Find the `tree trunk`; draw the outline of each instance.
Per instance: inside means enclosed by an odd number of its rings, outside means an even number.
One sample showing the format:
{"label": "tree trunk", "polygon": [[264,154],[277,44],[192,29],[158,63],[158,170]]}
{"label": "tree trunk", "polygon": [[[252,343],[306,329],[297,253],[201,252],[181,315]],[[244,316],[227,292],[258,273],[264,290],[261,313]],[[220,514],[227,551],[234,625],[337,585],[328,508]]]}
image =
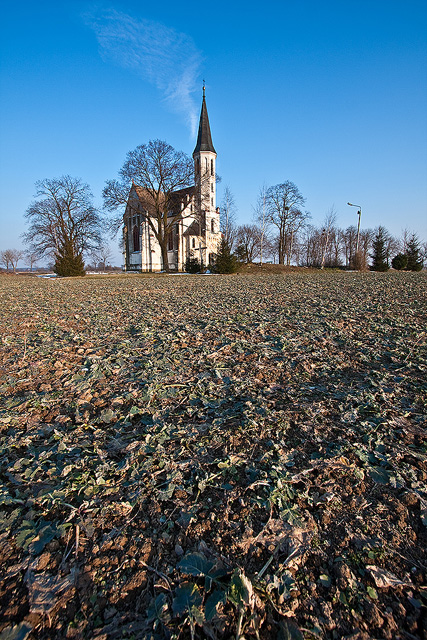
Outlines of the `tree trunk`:
{"label": "tree trunk", "polygon": [[280,238],[279,242],[278,263],[284,265],[285,261],[285,246],[284,239],[282,238]]}
{"label": "tree trunk", "polygon": [[294,233],[293,228],[291,232],[290,242],[287,259],[287,266],[290,266],[291,259],[292,255],[293,243],[293,235]]}
{"label": "tree trunk", "polygon": [[168,237],[166,236],[167,237],[163,238],[161,244],[160,242],[162,259],[163,266],[163,270],[167,272],[168,273],[170,272],[168,258]]}

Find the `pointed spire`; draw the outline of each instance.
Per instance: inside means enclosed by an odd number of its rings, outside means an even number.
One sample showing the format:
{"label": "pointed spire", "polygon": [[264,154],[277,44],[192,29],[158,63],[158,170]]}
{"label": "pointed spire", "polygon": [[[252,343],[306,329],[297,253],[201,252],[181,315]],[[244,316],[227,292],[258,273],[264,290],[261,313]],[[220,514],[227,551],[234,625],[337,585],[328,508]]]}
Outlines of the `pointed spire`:
{"label": "pointed spire", "polygon": [[216,153],[213,145],[212,140],[210,129],[209,121],[206,104],[205,95],[205,85],[203,85],[203,96],[202,105],[199,124],[198,136],[195,148],[193,154],[197,153],[201,151],[210,151]]}

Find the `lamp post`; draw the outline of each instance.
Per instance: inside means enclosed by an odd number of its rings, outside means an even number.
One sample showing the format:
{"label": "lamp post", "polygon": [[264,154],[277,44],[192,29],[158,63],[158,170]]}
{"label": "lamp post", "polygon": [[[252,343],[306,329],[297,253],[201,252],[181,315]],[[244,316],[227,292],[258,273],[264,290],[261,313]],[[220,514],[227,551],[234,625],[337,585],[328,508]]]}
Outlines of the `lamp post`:
{"label": "lamp post", "polygon": [[[285,225],[286,225],[290,207],[286,205],[284,207],[285,221]],[[287,241],[287,237],[286,226],[284,227],[285,235],[284,239],[285,243],[283,249],[284,253],[288,249],[286,239]],[[290,256],[288,252],[288,256],[286,258],[286,263],[289,264],[290,260]],[[292,242],[293,232],[293,228],[291,226],[291,244]],[[283,264],[285,264],[285,255],[283,255]],[[280,259],[279,257],[279,261],[280,263]]]}
{"label": "lamp post", "polygon": [[359,247],[360,227],[361,215],[362,213],[361,206],[348,202],[347,204],[350,206],[356,207],[358,208],[358,212],[357,212],[359,217],[358,220],[357,236],[356,245],[356,255],[357,255],[359,251]]}
{"label": "lamp post", "polygon": [[260,239],[260,264],[262,267],[263,257],[263,243],[265,231],[265,210],[266,202],[265,189],[263,186],[262,197],[262,223]]}
{"label": "lamp post", "polygon": [[322,229],[321,236],[321,247],[322,251],[321,268],[322,271],[324,269],[325,257],[327,245],[328,237],[326,233],[325,229]]}

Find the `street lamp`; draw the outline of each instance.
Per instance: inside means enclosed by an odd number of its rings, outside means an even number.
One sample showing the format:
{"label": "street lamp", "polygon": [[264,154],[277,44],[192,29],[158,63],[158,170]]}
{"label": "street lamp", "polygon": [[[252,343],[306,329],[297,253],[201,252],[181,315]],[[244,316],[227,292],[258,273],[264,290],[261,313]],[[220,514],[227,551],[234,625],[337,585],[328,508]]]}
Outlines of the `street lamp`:
{"label": "street lamp", "polygon": [[359,217],[358,220],[357,236],[356,247],[356,255],[358,254],[359,250],[359,244],[360,230],[361,212],[362,214],[361,206],[348,202],[347,204],[350,206],[356,207],[358,208],[358,212],[357,212]]}
{"label": "street lamp", "polygon": [[322,252],[321,267],[320,267],[323,271],[324,267],[326,250],[327,247],[326,247],[328,239],[325,229],[322,229],[321,236],[321,246]]}

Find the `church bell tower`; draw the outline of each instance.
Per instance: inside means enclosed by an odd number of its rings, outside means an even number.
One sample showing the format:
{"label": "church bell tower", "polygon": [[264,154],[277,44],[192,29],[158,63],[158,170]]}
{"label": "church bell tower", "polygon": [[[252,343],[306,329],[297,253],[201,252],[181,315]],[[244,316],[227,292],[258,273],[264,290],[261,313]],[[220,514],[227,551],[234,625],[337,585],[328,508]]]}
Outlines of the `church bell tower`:
{"label": "church bell tower", "polygon": [[203,97],[199,125],[197,141],[193,154],[195,175],[195,181],[197,208],[200,214],[201,225],[205,228],[206,234],[212,233],[219,234],[219,214],[216,208],[216,161],[217,155],[213,146],[206,104],[205,91],[205,86],[203,86]]}

